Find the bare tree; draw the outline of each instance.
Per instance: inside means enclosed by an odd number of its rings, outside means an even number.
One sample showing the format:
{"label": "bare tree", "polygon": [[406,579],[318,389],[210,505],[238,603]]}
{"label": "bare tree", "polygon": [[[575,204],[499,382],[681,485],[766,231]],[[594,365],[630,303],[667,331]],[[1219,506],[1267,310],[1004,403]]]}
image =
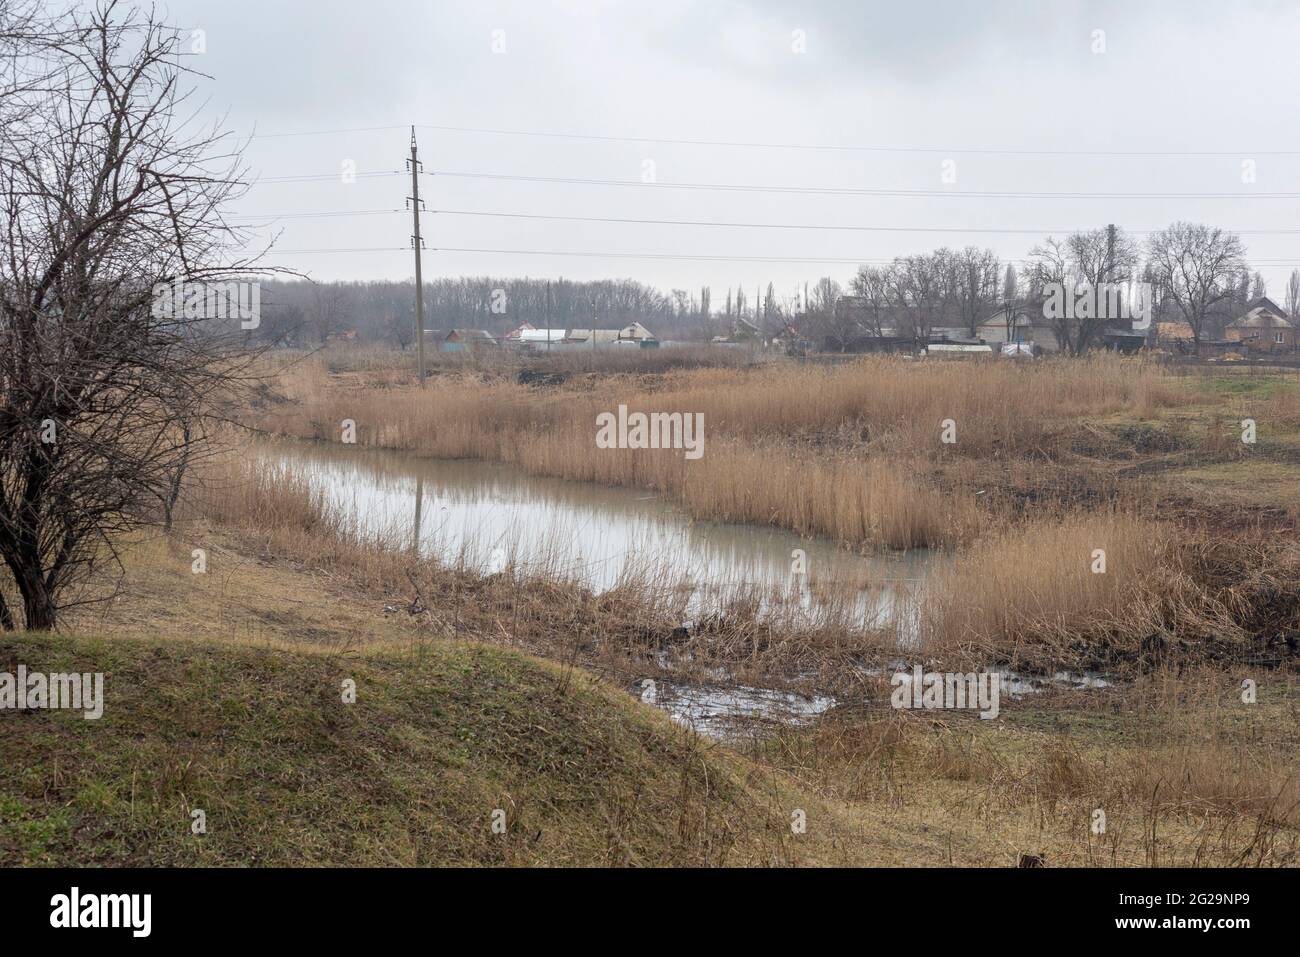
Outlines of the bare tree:
{"label": "bare tree", "polygon": [[415,341],[414,322],[412,310],[403,310],[398,308],[390,307],[386,321],[386,325],[389,336],[403,352]]}
{"label": "bare tree", "polygon": [[1019,278],[1014,265],[1008,263],[1002,283],[1001,308],[1005,330],[1005,337],[1008,342],[1014,341],[1014,326],[1021,304],[1020,295]]}
{"label": "bare tree", "polygon": [[[56,83],[10,82],[0,106],[0,226],[7,246],[0,264],[0,556],[22,601],[26,628],[54,628],[60,610],[79,601],[69,586],[85,581],[103,560],[113,561],[121,534],[155,519],[157,503],[173,503],[203,423],[221,418],[220,403],[245,380],[238,319],[212,320],[211,298],[193,290],[222,290],[251,271],[253,263],[229,254],[244,238],[225,223],[221,210],[238,190],[238,156],[216,131],[189,133],[180,36],[147,13],[124,12],[107,0],[90,12],[69,14],[54,43],[27,36],[22,59]],[[15,627],[15,616],[0,597],[0,625]],[[184,287],[185,302],[163,301],[162,292]]]}
{"label": "bare tree", "polygon": [[865,308],[865,323],[870,334],[880,338],[884,333],[885,322],[893,302],[891,297],[894,290],[892,267],[888,265],[882,266],[862,265],[851,282],[852,293],[863,301]]}
{"label": "bare tree", "polygon": [[[1073,288],[1074,284],[1069,261],[1069,253],[1065,243],[1049,236],[1045,242],[1037,245],[1030,250],[1025,273],[1026,292],[1025,301],[1026,309],[1046,317],[1044,306],[1053,288]],[[1062,316],[1052,316],[1050,323],[1059,348],[1069,351],[1075,339],[1073,320]]]}
{"label": "bare tree", "polygon": [[1286,310],[1289,316],[1294,318],[1300,315],[1300,269],[1293,269],[1288,280],[1286,296]]}
{"label": "bare tree", "polygon": [[936,322],[942,318],[947,288],[945,282],[941,256],[937,253],[912,255],[895,259],[891,272],[893,283],[893,299],[900,307],[899,333],[911,337],[915,348],[922,348],[927,344],[930,333]]}
{"label": "bare tree", "polygon": [[[1030,309],[1041,310],[1050,323],[1059,347],[1070,354],[1080,355],[1101,339],[1106,329],[1115,326],[1119,316],[1109,314],[1105,306],[1115,299],[1105,294],[1107,285],[1128,282],[1135,278],[1139,264],[1138,246],[1123,230],[1106,228],[1072,233],[1061,242],[1051,237],[1031,250],[1027,271]],[[1085,292],[1096,306],[1091,310],[1074,309],[1074,296]],[[1044,308],[1055,292],[1058,303],[1065,298],[1070,300],[1066,308],[1055,310]]]}
{"label": "bare tree", "polygon": [[1173,304],[1192,331],[1194,344],[1198,351],[1209,321],[1226,305],[1234,301],[1236,283],[1245,269],[1244,247],[1236,234],[1203,225],[1179,221],[1150,236],[1148,242],[1149,257],[1154,273],[1167,301]]}
{"label": "bare tree", "polygon": [[1137,243],[1122,229],[1117,227],[1112,230],[1107,228],[1072,233],[1067,237],[1066,246],[1069,252],[1071,267],[1079,280],[1097,288],[1107,283],[1128,282],[1136,272],[1140,258]]}
{"label": "bare tree", "polygon": [[993,250],[967,247],[954,256],[956,279],[955,306],[959,319],[972,338],[977,337],[979,324],[985,320],[993,310],[998,298],[1000,273],[998,257]]}
{"label": "bare tree", "polygon": [[860,321],[854,310],[840,303],[842,290],[838,282],[829,277],[822,277],[813,286],[807,313],[810,322],[830,344],[843,353],[849,343],[860,331]]}
{"label": "bare tree", "polygon": [[49,90],[57,75],[46,53],[66,38],[66,25],[42,10],[41,0],[0,0],[0,103],[8,120],[16,120],[21,113],[30,116],[33,105],[24,95]]}
{"label": "bare tree", "polygon": [[323,283],[315,286],[310,315],[310,322],[315,339],[319,345],[325,345],[331,337],[341,330],[345,309],[344,293],[339,285],[332,283]]}

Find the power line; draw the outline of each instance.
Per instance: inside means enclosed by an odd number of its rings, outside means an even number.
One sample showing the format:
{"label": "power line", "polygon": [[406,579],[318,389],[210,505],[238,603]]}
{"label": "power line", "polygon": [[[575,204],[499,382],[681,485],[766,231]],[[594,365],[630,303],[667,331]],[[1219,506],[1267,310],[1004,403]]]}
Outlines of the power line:
{"label": "power line", "polygon": [[[524,249],[498,249],[459,247],[435,247],[433,251],[482,254],[554,256],[623,259],[786,263],[885,264],[893,262],[893,258],[853,257],[758,257],[682,254],[626,253],[602,251],[567,251]],[[1300,260],[1261,260],[1252,260],[1252,264],[1279,266],[1293,265],[1300,266]],[[1009,258],[1002,261],[1024,263],[1033,261],[1026,258]]]}
{"label": "power line", "polygon": [[849,225],[757,223],[748,222],[694,221],[580,216],[435,209],[432,213],[448,215],[513,218],[605,223],[765,229],[790,229],[803,230],[970,233],[1029,233],[1033,234],[1058,232],[1067,233],[1077,230],[1052,230],[966,227],[859,226]]}
{"label": "power line", "polygon": [[[1267,149],[1263,150],[1140,150],[1048,149],[959,146],[921,146],[808,143],[707,139],[653,136],[636,136],[426,124],[416,124],[417,129],[445,132],[574,140],[716,147],[838,152],[958,154],[993,155],[1111,157],[1222,157],[1300,156],[1300,149],[1290,150]],[[248,139],[270,139],[405,130],[410,127],[398,125],[336,128],[249,134]]]}
{"label": "power line", "polygon": [[478,173],[434,169],[429,175],[471,179],[645,188],[838,195],[860,195],[914,197],[929,196],[975,198],[1075,199],[1300,199],[1300,192],[1170,193],[978,191],[964,190],[781,186],[705,183],[666,183],[570,177],[555,177]]}
{"label": "power line", "polygon": [[383,126],[340,128],[321,130],[274,132],[270,133],[254,133],[249,135],[248,139],[261,139],[282,138],[364,132],[371,132],[388,131],[409,128],[405,125],[398,126]]}
{"label": "power line", "polygon": [[[518,213],[507,212],[434,209],[435,214],[450,215],[626,224],[644,224],[677,226],[846,231],[1024,234],[1045,235],[1089,231],[1078,227],[1070,229],[923,226],[902,226],[766,223],[692,220],[674,220]],[[1279,228],[1275,229],[1237,229],[1229,231],[1241,234],[1300,234],[1300,228]],[[1125,229],[1128,234],[1143,235],[1158,232],[1158,229]]]}
{"label": "power line", "polygon": [[[338,172],[333,173],[268,177],[260,177],[250,182],[250,186],[273,183],[327,181],[342,182],[342,174]],[[352,174],[358,179],[376,178],[400,175],[404,175],[404,171],[394,170],[387,171],[376,171]]]}
{"label": "power line", "polygon": [[[739,222],[727,221],[607,217],[472,210],[435,209],[427,211],[432,214],[478,217],[643,225],[832,231],[954,233],[1053,235],[1087,231],[1093,227],[1052,228],[1040,227],[1014,227],[917,226]],[[230,216],[230,220],[286,220],[405,214],[406,209],[383,209],[285,212],[271,213],[243,213]],[[1229,231],[1243,235],[1300,235],[1300,228],[1225,228]],[[1130,235],[1147,235],[1160,229],[1125,229]]]}
{"label": "power line", "polygon": [[1115,156],[1138,157],[1239,157],[1300,155],[1300,150],[1073,150],[966,147],[855,145],[723,140],[610,135],[421,124],[420,128],[434,131],[614,142],[653,143],[680,145],[816,151],[851,152],[1012,155],[1039,156]]}
{"label": "power line", "polygon": [[[850,264],[869,263],[883,264],[892,262],[892,259],[871,258],[801,257],[760,257],[675,254],[629,253],[585,251],[558,251],[519,249],[496,249],[457,247],[436,247],[433,251],[446,252],[518,255],[529,255],[629,259],[783,263],[846,263]],[[1011,260],[1021,262],[1028,260]]]}
{"label": "power line", "polygon": [[326,248],[304,249],[272,249],[266,250],[261,254],[268,255],[285,255],[351,253],[384,252],[410,252],[409,247],[355,247],[351,248]]}
{"label": "power line", "polygon": [[232,219],[250,219],[254,220],[324,218],[394,214],[406,211],[398,209],[377,209],[375,210],[329,211],[312,212],[249,214],[239,214],[228,217]]}
{"label": "power line", "polygon": [[[867,257],[757,257],[681,254],[632,253],[522,249],[496,249],[461,247],[433,247],[429,251],[512,255],[532,255],[601,258],[650,259],[784,263],[854,263],[887,264],[893,262],[893,258]],[[273,249],[262,251],[265,255],[362,253],[375,252],[410,252],[410,247],[384,247]],[[1300,260],[1278,259],[1251,259],[1252,265],[1276,266],[1300,266]],[[1026,258],[1008,258],[1003,261],[1023,263],[1032,261]]]}

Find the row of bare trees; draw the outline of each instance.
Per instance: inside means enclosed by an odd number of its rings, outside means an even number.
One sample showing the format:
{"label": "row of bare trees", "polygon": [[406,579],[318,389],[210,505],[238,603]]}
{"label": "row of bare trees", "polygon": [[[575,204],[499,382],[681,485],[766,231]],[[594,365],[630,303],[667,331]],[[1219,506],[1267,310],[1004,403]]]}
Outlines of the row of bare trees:
{"label": "row of bare trees", "polygon": [[[597,321],[604,327],[642,321],[665,339],[701,339],[731,331],[737,318],[755,324],[764,334],[775,335],[792,324],[834,349],[847,349],[856,338],[881,335],[884,329],[921,341],[936,327],[957,328],[974,337],[980,325],[999,313],[1009,325],[1017,315],[1042,307],[1042,291],[1051,283],[1151,282],[1164,318],[1182,317],[1173,306],[1181,307],[1199,339],[1235,308],[1264,294],[1262,276],[1249,272],[1237,237],[1208,227],[1179,222],[1142,245],[1121,229],[1103,228],[1045,240],[1033,248],[1019,270],[988,248],[940,249],[861,268],[846,288],[830,276],[780,296],[772,282],[751,291],[729,287],[716,299],[707,285],[696,294],[678,288],[665,295],[635,280],[576,281],[499,277],[457,277],[426,281],[424,297],[427,328],[481,328],[500,335],[525,322],[562,328]],[[414,340],[412,281],[268,282],[263,287],[264,317],[256,337],[264,343],[312,348],[342,334],[364,342],[384,342],[405,350]],[[1064,350],[1078,354],[1097,344],[1109,322],[1062,315],[1050,323]],[[854,309],[841,308],[846,290],[856,300]],[[1300,297],[1300,271],[1293,282]]]}
{"label": "row of bare trees", "polygon": [[884,265],[863,265],[850,283],[850,289],[862,306],[857,310],[817,308],[812,312],[813,322],[842,348],[853,337],[865,333],[879,337],[892,328],[898,336],[924,341],[936,326],[962,327],[973,337],[999,301],[1005,278],[1001,264],[994,251],[970,246],[958,251],[944,247],[933,252],[898,257]]}
{"label": "row of bare trees", "polygon": [[[1019,314],[1041,315],[1051,289],[1149,282],[1156,316],[1184,321],[1198,344],[1250,299],[1264,294],[1262,277],[1250,272],[1241,238],[1230,232],[1201,224],[1177,222],[1139,242],[1119,227],[1100,228],[1048,239],[1032,248],[1021,269],[1001,262],[994,251],[971,246],[898,257],[886,264],[861,266],[851,282],[852,308],[837,308],[838,296],[825,293],[838,288],[830,279],[821,280],[805,314],[809,327],[832,347],[845,348],[854,338],[889,334],[922,342],[938,327],[958,328],[974,338],[981,324],[1000,315],[1009,328]],[[1078,355],[1097,345],[1115,317],[1078,315],[1071,312],[1046,318],[1062,350]],[[1292,278],[1289,309],[1300,303],[1300,270]]]}
{"label": "row of bare trees", "polygon": [[110,1],[52,16],[35,3],[0,1],[0,286],[0,627],[53,628],[62,609],[97,595],[81,588],[102,567],[111,572],[124,536],[174,505],[186,463],[245,375],[237,324],[225,336],[183,310],[157,315],[154,284],[214,283],[248,275],[252,263],[233,254],[243,239],[223,218],[224,207],[240,190],[239,153],[215,130],[200,130],[187,102],[192,85],[181,35],[146,13]]}
{"label": "row of bare trees", "polygon": [[[425,326],[430,329],[475,328],[501,335],[527,322],[538,328],[569,328],[598,323],[604,329],[640,321],[662,336],[677,338],[711,328],[702,322],[697,303],[679,289],[669,297],[645,284],[628,279],[590,281],[554,280],[484,276],[434,279],[424,283]],[[343,334],[367,342],[384,342],[405,350],[414,340],[414,281],[320,282],[271,280],[262,286],[263,320],[256,334],[261,341],[278,345],[315,347]]]}

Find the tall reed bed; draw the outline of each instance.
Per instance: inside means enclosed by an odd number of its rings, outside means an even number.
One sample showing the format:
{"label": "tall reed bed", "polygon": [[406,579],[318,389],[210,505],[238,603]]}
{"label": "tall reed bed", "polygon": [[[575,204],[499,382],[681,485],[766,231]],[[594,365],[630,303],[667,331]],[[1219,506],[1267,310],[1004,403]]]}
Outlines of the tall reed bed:
{"label": "tall reed bed", "polygon": [[938,451],[942,420],[955,421],[957,441],[944,451],[968,456],[995,450],[1032,450],[1063,420],[1125,411],[1140,414],[1178,402],[1184,392],[1151,365],[1134,360],[1099,356],[1075,361],[957,363],[874,357],[835,367],[773,365],[747,370],[709,368],[676,372],[664,378],[618,375],[587,377],[560,388],[543,390],[470,376],[435,380],[428,388],[348,392],[330,387],[318,368],[295,370],[286,390],[302,405],[296,412],[281,408],[267,421],[299,434],[312,429],[327,438],[342,417],[356,420],[369,442],[446,458],[465,448],[490,448],[500,438],[541,429],[572,431],[589,444],[594,440],[596,415],[625,404],[630,410],[703,413],[710,436],[802,438],[840,434],[870,441],[905,440],[920,452]]}
{"label": "tall reed bed", "polygon": [[1069,513],[998,530],[976,541],[930,579],[922,631],[924,648],[938,655],[1007,662],[1027,667],[1149,665],[1168,659],[1279,662],[1290,656],[1285,636],[1300,628],[1300,549],[1293,542],[1243,538],[1227,541],[1121,513]]}
{"label": "tall reed bed", "polygon": [[[661,380],[630,376],[590,377],[577,385],[541,390],[503,381],[461,377],[435,382],[428,389],[352,390],[332,388],[319,372],[308,369],[292,377],[285,389],[294,400],[262,417],[264,428],[301,437],[338,442],[346,420],[355,423],[358,443],[444,458],[474,458],[515,463],[531,473],[659,490],[681,502],[698,518],[775,524],[804,533],[828,535],[852,546],[919,547],[956,544],[968,539],[980,521],[973,501],[937,490],[927,479],[927,462],[943,457],[1041,453],[1063,421],[1082,415],[1102,416],[1122,409],[1149,409],[1175,401],[1178,391],[1148,365],[1110,357],[1071,362],[961,364],[876,357],[837,367],[772,366],[754,370],[706,369],[679,372]],[[703,414],[706,451],[701,459],[687,462],[680,452],[602,449],[595,445],[596,417],[624,405],[631,411]]]}
{"label": "tall reed bed", "polygon": [[1001,655],[1020,646],[1052,645],[1063,651],[1086,636],[1097,638],[1117,627],[1136,636],[1160,627],[1158,594],[1170,587],[1172,547],[1165,531],[1151,523],[1113,514],[1109,515],[1067,515],[1000,530],[978,541],[932,579],[924,633],[928,648],[972,653],[977,656]]}

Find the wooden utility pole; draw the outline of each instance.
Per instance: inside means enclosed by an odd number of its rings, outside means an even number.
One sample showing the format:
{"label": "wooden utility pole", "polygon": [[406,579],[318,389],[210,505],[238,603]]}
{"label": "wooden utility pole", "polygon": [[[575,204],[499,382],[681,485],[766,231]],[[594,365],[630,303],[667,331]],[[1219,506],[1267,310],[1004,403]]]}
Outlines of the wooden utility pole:
{"label": "wooden utility pole", "polygon": [[1107,244],[1106,271],[1105,282],[1109,283],[1113,282],[1114,259],[1114,253],[1116,238],[1116,226],[1113,224],[1108,224],[1107,229]]}
{"label": "wooden utility pole", "polygon": [[413,212],[413,232],[412,242],[415,258],[415,313],[418,373],[418,381],[421,388],[425,387],[425,373],[422,270],[421,255],[423,242],[420,230],[420,205],[418,179],[420,171],[414,125],[411,132],[409,167],[411,171],[412,195],[408,198]]}

